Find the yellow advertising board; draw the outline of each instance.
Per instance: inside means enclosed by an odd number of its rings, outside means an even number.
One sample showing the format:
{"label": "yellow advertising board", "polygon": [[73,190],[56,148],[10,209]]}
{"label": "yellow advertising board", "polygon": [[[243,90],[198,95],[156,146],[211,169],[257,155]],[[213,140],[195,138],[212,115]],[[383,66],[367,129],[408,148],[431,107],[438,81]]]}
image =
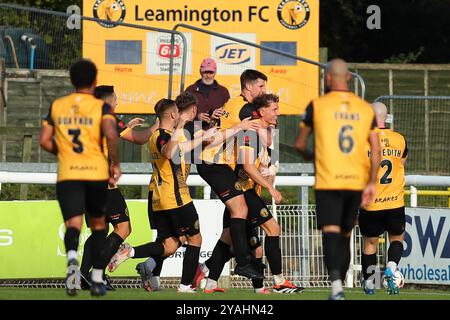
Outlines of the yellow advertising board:
{"label": "yellow advertising board", "polygon": [[[183,23],[282,51],[318,62],[319,50],[319,0],[313,0],[174,0],[166,1],[144,0],[83,0],[83,15],[96,18],[171,30],[176,24]],[[99,84],[113,84],[119,99],[118,113],[154,113],[154,105],[160,98],[167,97],[170,50],[170,34],[104,23],[83,21],[83,57],[92,59],[99,68]],[[268,90],[279,95],[282,114],[301,114],[309,101],[318,95],[319,72],[317,67],[312,65],[222,38],[183,28],[178,28],[187,39],[187,55],[183,58],[183,44],[180,37],[176,37],[174,49],[174,95],[180,92],[181,59],[186,58],[186,87],[200,78],[199,67],[203,58],[214,57],[218,66],[216,80],[230,91],[231,97],[240,94],[239,75],[246,69],[256,69],[265,73],[268,77]]]}

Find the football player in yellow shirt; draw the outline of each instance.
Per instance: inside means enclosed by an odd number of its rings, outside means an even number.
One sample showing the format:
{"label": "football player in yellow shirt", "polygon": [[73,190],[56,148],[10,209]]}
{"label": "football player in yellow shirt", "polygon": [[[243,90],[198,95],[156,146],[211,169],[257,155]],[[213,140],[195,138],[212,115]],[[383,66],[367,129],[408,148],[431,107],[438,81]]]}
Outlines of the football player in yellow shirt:
{"label": "football player in yellow shirt", "polygon": [[196,210],[190,195],[186,181],[190,170],[190,164],[185,161],[185,155],[215,134],[216,129],[212,128],[200,136],[194,139],[187,139],[184,130],[186,122],[193,121],[196,115],[196,105],[192,104],[178,107],[172,99],[162,99],[155,105],[155,111],[160,121],[159,129],[152,134],[149,142],[153,171],[152,178],[149,188],[149,218],[151,226],[159,231],[157,241],[134,247],[124,243],[110,262],[110,271],[114,271],[120,263],[129,258],[140,258],[152,256],[161,256],[166,257],[174,253],[182,243],[187,242],[187,247],[184,258],[181,282],[178,288],[178,292],[192,293],[196,291],[191,286],[196,271],[202,238],[200,232],[200,227]]}
{"label": "football player in yellow shirt", "polygon": [[407,159],[408,151],[406,140],[402,135],[386,127],[387,109],[383,103],[377,102],[372,105],[376,117],[381,147],[381,163],[378,171],[375,200],[361,209],[358,217],[360,230],[364,240],[362,259],[363,280],[361,284],[367,294],[375,294],[375,281],[374,276],[377,263],[376,255],[379,236],[387,230],[389,238],[388,261],[386,270],[384,275],[388,285],[388,292],[392,294],[399,294],[399,289],[393,281],[397,266],[403,253],[403,242],[405,227],[405,211],[404,196],[405,176],[404,165]]}
{"label": "football player in yellow shirt", "polygon": [[[244,112],[240,111],[241,119],[246,114],[256,112],[253,116],[255,122],[260,122],[260,128],[257,132],[249,131],[240,136],[238,145],[239,157],[235,170],[249,210],[247,221],[248,242],[256,258],[256,264],[263,273],[264,266],[262,262],[263,251],[258,235],[258,227],[264,230],[266,236],[264,249],[274,281],[273,292],[290,294],[303,291],[303,288],[295,286],[282,275],[282,258],[279,240],[281,233],[281,227],[272,215],[258,191],[258,186],[265,187],[278,204],[282,198],[281,193],[273,187],[272,183],[261,174],[262,166],[269,167],[271,161],[268,150],[272,137],[271,126],[275,126],[279,115],[278,96],[271,94],[263,94],[253,100],[253,108]],[[230,216],[229,209],[225,209],[223,220],[223,232],[213,251],[212,256],[205,263],[200,265],[197,281],[209,272],[205,289],[205,293],[222,292],[217,283],[224,265],[233,256],[232,251],[229,226]],[[252,279],[255,293],[262,294],[271,293],[268,289],[264,287],[263,279]]]}
{"label": "football player in yellow shirt", "polygon": [[[296,148],[308,158],[314,158],[315,166],[315,186],[316,208],[318,227],[322,230],[324,259],[329,273],[331,284],[330,300],[344,300],[343,285],[350,261],[350,237],[360,206],[365,206],[373,200],[376,190],[376,180],[380,157],[380,147],[378,134],[375,130],[375,116],[370,104],[349,91],[348,82],[352,79],[346,63],[342,59],[334,59],[327,64],[326,77],[326,83],[331,91],[324,96],[314,99],[307,108],[296,143]],[[314,137],[314,153],[308,151],[306,147],[307,137],[311,132]],[[371,157],[367,159],[367,150],[370,144]]]}
{"label": "football player in yellow shirt", "polygon": [[[235,253],[237,265],[235,269],[235,273],[249,278],[257,278],[261,279],[265,277],[251,264],[251,258],[250,249],[247,244],[246,220],[248,215],[248,210],[243,193],[239,185],[237,177],[234,171],[236,160],[237,151],[236,146],[236,136],[230,135],[227,139],[224,144],[218,145],[212,144],[204,149],[200,155],[202,163],[197,165],[197,170],[199,174],[211,187],[228,209],[231,215],[230,226],[231,237]],[[220,119],[220,127],[222,131],[229,129],[240,123],[239,112],[244,105],[250,103],[255,98],[265,92],[265,86],[267,79],[266,75],[256,70],[244,70],[240,77],[241,89],[241,94],[237,97],[232,98],[225,104],[223,113]]]}
{"label": "football player in yellow shirt", "polygon": [[[107,201],[106,206],[106,222],[112,224],[114,229],[107,237],[104,252],[108,261],[115,254],[119,247],[129,235],[131,231],[131,227],[127,205],[121,192],[118,186],[114,185],[108,185]],[[141,125],[144,119],[138,118],[133,119],[126,126],[123,121],[116,117],[116,129],[122,139],[134,142],[137,134],[141,136],[145,139],[145,134],[150,135],[157,129],[158,123],[144,130],[138,132],[129,130],[138,125]],[[89,272],[92,266],[92,238],[90,235],[85,242],[81,266],[80,268],[81,274],[81,285],[82,289],[89,289],[90,285],[89,276]],[[113,115],[118,103],[118,99],[113,86],[109,85],[96,86],[93,93],[96,98],[102,100],[111,106],[111,112]],[[107,275],[103,275],[107,290],[114,290]],[[104,138],[104,146],[103,151],[108,158],[107,146]],[[89,223],[88,215],[84,216],[88,227]],[[107,227],[106,232],[109,232]]]}
{"label": "football player in yellow shirt", "polygon": [[[57,198],[61,208],[66,228],[64,239],[68,262],[68,271],[66,281],[66,291],[68,295],[76,295],[76,290],[80,288],[80,272],[78,266],[78,250],[80,232],[83,222],[83,214],[88,213],[92,235],[92,250],[93,262],[91,294],[98,297],[107,293],[103,281],[103,271],[108,261],[101,251],[105,248],[106,234],[105,209],[107,197],[108,183],[115,184],[121,175],[119,160],[116,125],[116,119],[111,113],[111,107],[103,101],[93,96],[93,91],[96,86],[97,69],[94,63],[88,60],[80,60],[72,65],[70,69],[70,77],[76,91],[53,102],[48,113],[43,122],[40,135],[40,144],[43,149],[57,155],[58,161],[58,168],[56,190]],[[110,164],[103,151],[103,136],[106,136]]]}

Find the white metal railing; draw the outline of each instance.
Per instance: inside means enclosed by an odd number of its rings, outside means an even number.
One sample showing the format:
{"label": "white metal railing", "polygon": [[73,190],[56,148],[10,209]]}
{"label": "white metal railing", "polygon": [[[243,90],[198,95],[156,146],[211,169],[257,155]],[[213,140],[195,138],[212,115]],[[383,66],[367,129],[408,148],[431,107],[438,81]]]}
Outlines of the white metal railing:
{"label": "white metal railing", "polygon": [[[10,172],[0,171],[0,193],[2,183],[36,184],[55,184],[57,179],[57,173],[46,173],[14,172]],[[275,181],[275,185],[284,186],[313,186],[314,182],[314,176],[278,176]],[[143,186],[148,184],[152,174],[123,174],[120,179],[118,185],[138,185]],[[204,188],[204,199],[210,199],[211,187],[198,175],[189,175],[186,183],[190,186],[199,186]]]}
{"label": "white metal railing", "polygon": [[[328,286],[327,273],[322,260],[323,256],[321,246],[321,234],[313,227],[309,227],[310,222],[315,222],[314,206],[294,205],[282,205],[278,206],[272,205],[272,212],[277,211],[279,220],[285,232],[282,239],[283,255],[283,265],[289,277],[307,286]],[[13,172],[0,171],[0,192],[2,183],[37,184],[56,184],[57,173]],[[411,175],[406,177],[406,185],[411,187],[411,207],[417,206],[417,186],[450,186],[450,176],[429,176]],[[361,240],[357,227],[352,233],[351,246],[351,261],[347,275],[346,286],[353,287],[359,280],[354,276],[362,269],[356,258],[359,254],[357,250],[356,242]],[[315,180],[313,176],[277,176],[275,182],[276,186],[291,186],[308,187],[313,186]],[[122,185],[147,185],[151,179],[151,174],[123,174],[118,183]],[[211,189],[199,175],[193,174],[188,177],[188,186],[199,186],[204,188],[204,199],[209,199]],[[238,278],[233,281],[233,286],[249,286],[250,283]]]}
{"label": "white metal railing", "polygon": [[[0,171],[0,193],[2,183],[37,184],[56,184],[57,173],[27,172],[20,172]],[[450,187],[450,176],[435,176],[413,175],[407,175],[405,180],[405,185],[411,187],[411,191],[410,204],[412,208],[417,206],[417,187],[422,186],[433,186]],[[276,176],[275,183],[276,186],[304,186],[308,187],[314,185],[315,180],[314,176]],[[119,181],[119,185],[139,185],[143,186],[148,184],[152,174],[123,174]],[[189,186],[199,186],[204,188],[204,199],[210,199],[211,188],[199,175],[191,174],[188,178],[187,182]]]}

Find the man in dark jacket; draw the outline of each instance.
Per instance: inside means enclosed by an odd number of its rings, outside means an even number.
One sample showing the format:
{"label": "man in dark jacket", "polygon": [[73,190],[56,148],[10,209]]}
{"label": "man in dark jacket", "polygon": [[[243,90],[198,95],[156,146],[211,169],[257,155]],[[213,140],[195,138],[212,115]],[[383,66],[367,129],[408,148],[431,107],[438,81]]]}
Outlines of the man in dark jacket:
{"label": "man in dark jacket", "polygon": [[223,86],[222,86],[214,79],[217,71],[217,65],[214,59],[210,58],[207,58],[202,61],[200,68],[201,79],[197,80],[194,84],[190,85],[186,90],[195,96],[197,100],[197,109],[198,107],[197,119],[202,121],[206,125],[210,125],[215,122],[213,119],[218,119],[223,111],[223,107],[230,97],[228,90]]}

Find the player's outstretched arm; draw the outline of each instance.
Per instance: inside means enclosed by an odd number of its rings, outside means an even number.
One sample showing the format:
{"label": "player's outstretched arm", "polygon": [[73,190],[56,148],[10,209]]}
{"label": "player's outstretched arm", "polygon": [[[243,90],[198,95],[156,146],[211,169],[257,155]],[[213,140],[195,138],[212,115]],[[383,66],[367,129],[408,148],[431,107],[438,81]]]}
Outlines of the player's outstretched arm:
{"label": "player's outstretched arm", "polygon": [[127,125],[127,129],[120,134],[120,138],[127,141],[135,144],[142,145],[148,142],[151,136],[159,127],[159,120],[157,119],[154,124],[150,127],[143,130],[138,131],[133,129],[138,126],[141,126],[145,120],[140,118],[133,118]]}
{"label": "player's outstretched arm", "polygon": [[179,143],[179,145],[182,149],[184,153],[190,152],[196,148],[201,144],[206,145],[208,145],[213,141],[214,137],[218,135],[217,133],[218,129],[215,127],[213,127],[205,131],[201,131],[201,134],[196,135],[195,138],[185,142]]}
{"label": "player's outstretched arm", "polygon": [[244,119],[240,122],[229,128],[230,129],[221,130],[219,134],[215,135],[213,140],[212,141],[209,145],[211,147],[218,145],[238,134],[238,133],[242,131],[253,130],[257,131],[260,127],[260,126],[259,122],[250,120],[252,119],[249,117]]}

